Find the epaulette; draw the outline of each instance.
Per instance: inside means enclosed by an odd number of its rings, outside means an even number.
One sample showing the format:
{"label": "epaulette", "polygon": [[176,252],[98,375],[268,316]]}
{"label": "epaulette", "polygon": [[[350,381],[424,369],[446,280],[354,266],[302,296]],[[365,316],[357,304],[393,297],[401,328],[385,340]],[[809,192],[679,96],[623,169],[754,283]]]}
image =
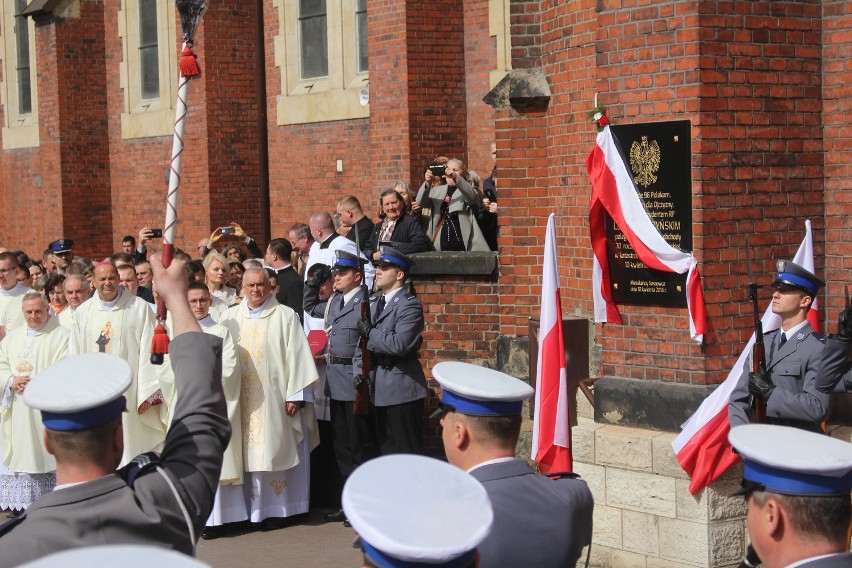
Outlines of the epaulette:
{"label": "epaulette", "polygon": [[555,472],[546,474],[544,476],[554,480],[565,479],[576,479],[580,478],[579,474],[572,472]]}
{"label": "epaulette", "polygon": [[25,520],[26,514],[26,510],[17,517],[11,519],[0,525],[0,537],[4,536],[13,530],[17,526]]}
{"label": "epaulette", "polygon": [[411,300],[416,299],[417,296],[413,293],[408,293],[405,297],[407,300]]}
{"label": "epaulette", "polygon": [[135,481],[141,474],[150,469],[153,469],[162,464],[161,456],[155,452],[149,452],[138,455],[125,466],[117,472],[125,481],[128,486],[132,487]]}

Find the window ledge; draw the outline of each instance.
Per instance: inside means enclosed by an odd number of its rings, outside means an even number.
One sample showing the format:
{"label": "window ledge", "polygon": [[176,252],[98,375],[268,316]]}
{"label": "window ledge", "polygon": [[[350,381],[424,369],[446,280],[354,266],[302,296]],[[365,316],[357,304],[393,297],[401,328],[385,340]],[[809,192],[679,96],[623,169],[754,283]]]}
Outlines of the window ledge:
{"label": "window ledge", "polygon": [[489,251],[485,252],[481,251],[461,252],[434,251],[414,254],[410,256],[416,263],[412,268],[411,274],[415,276],[430,275],[491,275],[497,267],[497,253]]}

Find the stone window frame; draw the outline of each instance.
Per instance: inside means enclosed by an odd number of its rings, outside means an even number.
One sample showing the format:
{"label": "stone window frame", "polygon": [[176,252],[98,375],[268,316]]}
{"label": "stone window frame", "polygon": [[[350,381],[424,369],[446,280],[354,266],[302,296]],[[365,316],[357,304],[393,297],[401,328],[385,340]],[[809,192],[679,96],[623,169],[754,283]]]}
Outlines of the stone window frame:
{"label": "stone window frame", "polygon": [[173,134],[175,118],[175,108],[178,86],[178,71],[177,18],[173,1],[167,0],[156,0],[159,48],[158,50],[160,94],[159,98],[143,99],[141,95],[141,65],[139,47],[139,27],[138,0],[121,0],[118,16],[118,34],[122,47],[123,57],[119,65],[120,87],[123,93],[123,106],[121,116],[121,139],[129,139],[168,136]]}
{"label": "stone window frame", "polygon": [[281,93],[277,98],[277,125],[286,125],[316,123],[369,117],[369,103],[362,104],[361,95],[369,86],[369,72],[359,72],[355,9],[357,0],[326,0],[328,40],[328,77],[304,79],[300,77],[299,0],[273,0],[273,6],[277,11],[279,23],[279,33],[274,39],[274,65],[279,68],[281,77]]}
{"label": "stone window frame", "polygon": [[35,36],[35,26],[32,18],[26,18],[29,34],[31,93],[31,112],[23,115],[18,112],[17,50],[15,33],[8,33],[9,30],[14,30],[15,22],[15,0],[1,0],[0,5],[0,25],[2,25],[2,37],[0,43],[0,58],[2,62],[3,81],[0,85],[0,103],[3,107],[4,121],[2,127],[3,149],[6,150],[39,147],[37,60]]}
{"label": "stone window frame", "polygon": [[488,0],[489,30],[489,35],[495,38],[496,48],[496,68],[489,73],[490,85],[492,89],[505,77],[512,68],[511,49],[511,39],[510,0]]}

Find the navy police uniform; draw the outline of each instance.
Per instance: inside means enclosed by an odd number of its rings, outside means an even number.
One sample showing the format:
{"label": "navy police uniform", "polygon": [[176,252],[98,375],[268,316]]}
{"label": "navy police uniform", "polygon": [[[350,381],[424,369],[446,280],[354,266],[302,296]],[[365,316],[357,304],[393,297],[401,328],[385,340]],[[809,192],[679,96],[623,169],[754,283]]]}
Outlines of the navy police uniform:
{"label": "navy police uniform", "polygon": [[[422,429],[423,413],[423,401],[427,395],[426,378],[417,355],[422,343],[422,333],[424,326],[423,306],[415,295],[402,288],[397,288],[389,299],[382,293],[373,298],[370,305],[372,326],[368,335],[368,348],[372,355],[371,389],[376,412],[377,434],[380,452],[384,454],[395,453],[421,453],[423,443]],[[392,266],[400,268],[407,274],[414,262],[407,256],[389,247],[382,247],[382,254],[375,266]],[[361,374],[361,352],[356,350],[354,374]]]}
{"label": "navy police uniform", "polygon": [[[80,484],[57,489],[35,501],[22,517],[0,530],[0,567],[12,567],[57,551],[86,546],[120,544],[150,544],[193,555],[196,542],[210,513],[219,478],[223,457],[231,433],[221,381],[221,338],[198,332],[179,335],[170,344],[171,360],[180,394],[162,454],[142,454],[120,471]],[[24,402],[41,410],[46,428],[61,431],[81,430],[104,424],[120,415],[125,403],[122,394],[130,384],[132,373],[126,362],[110,355],[92,353],[64,359],[35,378],[27,388]],[[96,406],[59,411],[54,407],[81,403],[89,394],[79,392],[88,382],[92,399],[109,395]],[[76,398],[63,391],[62,383],[77,391]],[[87,381],[73,383],[67,379],[86,375]],[[91,365],[95,358],[107,362]]]}
{"label": "navy police uniform", "polygon": [[[590,545],[592,533],[593,497],[586,483],[573,474],[565,473],[548,477],[534,473],[525,460],[508,457],[498,457],[472,467],[468,473],[483,484],[490,499],[494,513],[493,531],[479,546],[482,568],[514,568],[520,566],[575,566],[585,546]],[[473,417],[507,417],[521,415],[524,401],[532,395],[533,389],[526,383],[497,371],[459,362],[440,362],[432,369],[433,375],[442,387],[441,409],[435,415],[456,412]],[[472,447],[479,443],[475,440],[470,441]]]}
{"label": "navy police uniform", "polygon": [[[829,395],[817,390],[815,382],[824,347],[824,338],[812,328],[809,323],[805,322],[802,326],[787,333],[779,329],[766,332],[763,338],[768,378],[774,387],[769,397],[765,397],[767,423],[790,426],[815,432],[822,432],[821,422],[825,419],[829,409]],[[813,298],[824,283],[807,270],[791,262],[780,261],[779,274],[772,287],[784,289],[801,289]],[[731,395],[729,406],[729,420],[731,427],[746,424],[750,421],[749,409],[752,396],[749,391],[751,363],[747,361],[740,378]]]}
{"label": "navy police uniform", "polygon": [[[343,293],[337,292],[324,302],[319,302],[317,289],[306,286],[304,298],[305,311],[313,317],[324,318],[328,336],[328,362],[326,374],[326,393],[331,399],[331,414],[333,445],[336,458],[344,481],[360,465],[377,454],[375,428],[372,415],[368,414],[355,415],[353,408],[356,392],[354,384],[353,359],[359,340],[358,322],[360,321],[363,296],[361,289],[356,290],[347,302]],[[343,251],[336,251],[336,261],[331,270],[359,269],[359,257]]]}

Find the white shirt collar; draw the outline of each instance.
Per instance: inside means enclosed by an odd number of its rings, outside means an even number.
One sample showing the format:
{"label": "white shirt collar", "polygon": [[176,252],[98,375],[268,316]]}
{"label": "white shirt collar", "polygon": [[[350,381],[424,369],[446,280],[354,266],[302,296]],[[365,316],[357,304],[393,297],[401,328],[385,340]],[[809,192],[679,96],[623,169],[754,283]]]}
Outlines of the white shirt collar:
{"label": "white shirt collar", "polygon": [[18,283],[12,289],[6,290],[0,287],[0,296],[18,296],[23,294],[30,290],[30,289],[23,285]]}
{"label": "white shirt collar", "polygon": [[474,466],[467,470],[467,473],[470,473],[475,470],[484,466],[494,464],[507,462],[512,461],[517,458],[511,457],[500,457],[502,458],[497,458],[485,461],[481,463]]}
{"label": "white shirt collar", "polygon": [[109,302],[104,302],[97,291],[96,294],[100,309],[103,311],[112,311],[115,307],[121,298],[124,293],[124,288],[119,286],[118,290],[118,294],[115,299]]}
{"label": "white shirt collar", "polygon": [[784,333],[786,336],[786,340],[790,340],[796,332],[797,332],[809,323],[807,319],[797,325],[786,331],[781,330],[781,333]]}
{"label": "white shirt collar", "polygon": [[344,304],[348,303],[353,297],[361,291],[361,287],[357,287],[355,288],[349,292],[344,294],[343,296],[344,300]]}
{"label": "white shirt collar", "polygon": [[214,320],[210,314],[209,314],[197,322],[204,329],[214,326],[217,322]]}
{"label": "white shirt collar", "polygon": [[386,305],[389,304],[392,298],[404,288],[400,287],[395,289],[384,294],[385,301]]}
{"label": "white shirt collar", "polygon": [[270,293],[270,295],[259,307],[252,309],[247,303],[246,306],[252,319],[258,319],[261,313],[267,306],[267,305],[273,297]]}

